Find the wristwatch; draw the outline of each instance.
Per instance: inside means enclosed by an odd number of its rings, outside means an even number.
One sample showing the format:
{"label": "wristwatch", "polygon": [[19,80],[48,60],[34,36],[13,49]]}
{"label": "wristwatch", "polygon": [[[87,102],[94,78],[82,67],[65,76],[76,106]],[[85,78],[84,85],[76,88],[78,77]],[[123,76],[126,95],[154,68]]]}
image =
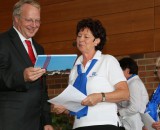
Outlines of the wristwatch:
{"label": "wristwatch", "polygon": [[102,102],[105,102],[106,100],[105,93],[102,92],[101,95],[102,93]]}

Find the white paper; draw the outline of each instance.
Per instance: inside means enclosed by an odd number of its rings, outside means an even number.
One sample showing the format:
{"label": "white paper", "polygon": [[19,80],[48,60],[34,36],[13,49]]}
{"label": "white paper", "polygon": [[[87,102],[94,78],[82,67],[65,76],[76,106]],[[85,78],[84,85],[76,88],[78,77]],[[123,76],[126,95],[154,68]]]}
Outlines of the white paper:
{"label": "white paper", "polygon": [[151,116],[147,113],[140,113],[142,119],[142,123],[143,122],[145,127],[149,130],[156,130],[153,128],[152,127],[153,122],[155,122]]}
{"label": "white paper", "polygon": [[86,106],[82,106],[81,104],[82,100],[86,98],[86,97],[87,96],[82,93],[77,89],[71,85],[68,85],[66,89],[60,94],[56,97],[53,98],[47,101],[53,104],[61,105],[65,107],[67,109],[74,112],[77,112],[85,107]]}

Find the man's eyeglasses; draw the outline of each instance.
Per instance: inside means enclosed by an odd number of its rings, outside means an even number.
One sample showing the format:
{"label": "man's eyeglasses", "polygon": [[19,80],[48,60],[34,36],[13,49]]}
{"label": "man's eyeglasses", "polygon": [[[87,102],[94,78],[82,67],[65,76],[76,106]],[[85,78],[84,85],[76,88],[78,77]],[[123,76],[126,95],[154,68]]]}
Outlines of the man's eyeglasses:
{"label": "man's eyeglasses", "polygon": [[42,22],[38,19],[35,19],[27,18],[20,17],[20,18],[24,19],[27,23],[32,24],[34,23],[38,25]]}

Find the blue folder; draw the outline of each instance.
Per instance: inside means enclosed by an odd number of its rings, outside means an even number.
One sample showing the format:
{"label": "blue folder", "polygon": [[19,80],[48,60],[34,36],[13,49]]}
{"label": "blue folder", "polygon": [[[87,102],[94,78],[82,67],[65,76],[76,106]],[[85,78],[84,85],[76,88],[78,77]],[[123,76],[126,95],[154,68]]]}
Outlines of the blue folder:
{"label": "blue folder", "polygon": [[37,60],[36,58],[36,62],[34,66],[35,67],[45,68],[48,71],[62,71],[71,70],[74,64],[77,57],[77,54],[67,54],[69,55],[65,54],[67,55],[38,55]]}

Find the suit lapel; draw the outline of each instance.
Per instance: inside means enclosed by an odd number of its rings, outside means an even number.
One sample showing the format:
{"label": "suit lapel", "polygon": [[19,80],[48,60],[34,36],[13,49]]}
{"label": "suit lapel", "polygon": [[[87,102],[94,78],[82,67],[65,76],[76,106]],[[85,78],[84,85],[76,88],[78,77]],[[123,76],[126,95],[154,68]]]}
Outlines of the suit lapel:
{"label": "suit lapel", "polygon": [[17,50],[17,51],[21,57],[24,62],[25,60],[25,63],[29,66],[33,66],[28,54],[24,46],[23,45],[23,44],[18,35],[16,31],[12,28],[9,30],[10,37],[11,35],[12,42],[15,47]]}

